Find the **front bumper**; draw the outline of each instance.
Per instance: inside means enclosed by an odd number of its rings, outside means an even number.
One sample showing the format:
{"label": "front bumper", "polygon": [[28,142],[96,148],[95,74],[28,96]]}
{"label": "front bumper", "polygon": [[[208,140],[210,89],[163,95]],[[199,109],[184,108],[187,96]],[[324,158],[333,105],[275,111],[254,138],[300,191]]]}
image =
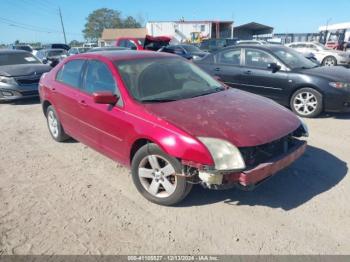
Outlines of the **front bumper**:
{"label": "front bumper", "polygon": [[247,170],[237,173],[227,174],[223,176],[223,184],[228,184],[241,186],[246,188],[253,187],[290,165],[296,160],[305,152],[307,145],[307,141],[299,141],[295,146],[291,148],[284,154],[272,159],[268,162],[259,164],[259,165],[251,169]]}
{"label": "front bumper", "polygon": [[37,84],[35,85],[29,85],[22,88],[23,87],[17,87],[17,86],[12,88],[8,87],[1,87],[0,90],[0,101],[12,101],[29,98],[37,98],[39,95],[38,90],[38,86]]}
{"label": "front bumper", "polygon": [[350,112],[350,89],[349,91],[343,90],[336,90],[331,93],[325,95],[324,104],[324,110],[327,112],[336,112],[343,113]]}

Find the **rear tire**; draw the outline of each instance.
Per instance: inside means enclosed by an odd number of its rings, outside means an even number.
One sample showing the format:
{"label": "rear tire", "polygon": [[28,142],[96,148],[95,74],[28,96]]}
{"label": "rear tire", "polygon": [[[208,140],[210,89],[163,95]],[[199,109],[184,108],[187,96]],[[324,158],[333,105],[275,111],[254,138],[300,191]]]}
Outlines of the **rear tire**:
{"label": "rear tire", "polygon": [[298,90],[297,90],[293,95],[290,102],[290,106],[293,112],[299,116],[309,118],[313,118],[318,116],[323,110],[323,101],[322,94],[316,90],[312,88],[303,88]]}
{"label": "rear tire", "polygon": [[333,56],[328,56],[324,58],[322,62],[322,65],[325,66],[335,66],[337,65],[337,61],[335,57]]}
{"label": "rear tire", "polygon": [[157,204],[168,206],[176,204],[183,200],[189,193],[192,187],[192,184],[187,183],[186,178],[175,174],[182,174],[182,165],[180,161],[168,155],[164,152],[155,144],[150,143],[150,144],[145,145],[138,150],[132,160],[132,178],[135,185],[140,194],[150,201]]}
{"label": "rear tire", "polygon": [[47,123],[49,131],[53,139],[58,142],[62,142],[69,139],[70,138],[65,132],[59,119],[55,110],[51,104],[47,109],[46,112]]}

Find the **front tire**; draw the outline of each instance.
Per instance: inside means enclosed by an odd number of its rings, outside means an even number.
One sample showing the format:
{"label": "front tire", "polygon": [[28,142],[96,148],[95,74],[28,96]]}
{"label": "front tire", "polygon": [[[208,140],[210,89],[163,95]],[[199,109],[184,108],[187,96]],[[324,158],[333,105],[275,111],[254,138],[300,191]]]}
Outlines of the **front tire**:
{"label": "front tire", "polygon": [[137,189],[145,198],[154,203],[167,206],[176,204],[183,200],[187,196],[191,189],[192,185],[187,182],[185,177],[176,175],[182,173],[182,165],[179,160],[170,156],[165,153],[155,144],[150,143],[140,148],[136,153],[132,161],[132,179]]}
{"label": "front tire", "polygon": [[325,66],[335,66],[337,65],[337,61],[335,57],[333,56],[328,56],[324,58],[322,62],[322,65]]}
{"label": "front tire", "polygon": [[322,94],[320,93],[316,90],[312,88],[304,88],[297,90],[293,95],[290,102],[290,106],[293,112],[299,116],[309,118],[313,118],[318,116],[323,110],[323,101]]}
{"label": "front tire", "polygon": [[62,142],[70,138],[64,131],[64,130],[60,122],[56,112],[52,105],[47,107],[46,113],[47,123],[49,131],[53,139],[58,142]]}

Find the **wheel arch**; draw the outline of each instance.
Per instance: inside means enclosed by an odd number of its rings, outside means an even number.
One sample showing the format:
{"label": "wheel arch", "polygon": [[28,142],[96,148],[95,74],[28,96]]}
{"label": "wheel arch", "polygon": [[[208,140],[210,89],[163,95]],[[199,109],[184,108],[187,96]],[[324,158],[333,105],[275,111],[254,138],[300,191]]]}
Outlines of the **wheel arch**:
{"label": "wheel arch", "polygon": [[314,89],[319,92],[322,96],[322,100],[323,100],[324,94],[324,92],[318,87],[314,85],[310,84],[301,84],[297,86],[296,86],[290,94],[288,100],[289,106],[291,102],[291,100],[292,98],[295,93],[301,89],[305,88],[309,88]]}
{"label": "wheel arch", "polygon": [[42,109],[45,116],[46,116],[46,112],[48,107],[52,105],[52,103],[50,101],[46,100],[45,99],[42,103]]}

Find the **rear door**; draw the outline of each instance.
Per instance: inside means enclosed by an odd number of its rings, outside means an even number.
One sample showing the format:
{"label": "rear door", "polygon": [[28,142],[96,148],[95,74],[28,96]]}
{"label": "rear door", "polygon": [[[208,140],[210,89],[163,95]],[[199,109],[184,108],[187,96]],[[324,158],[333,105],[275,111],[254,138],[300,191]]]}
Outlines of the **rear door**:
{"label": "rear door", "polygon": [[[283,90],[289,87],[290,84],[288,80],[288,73],[283,70],[283,66],[276,58],[269,53],[265,51],[260,49],[250,48],[245,48],[243,54],[244,52],[244,67],[241,74],[240,78],[241,82],[241,88],[247,91],[264,96],[268,97],[277,101],[280,102],[284,101],[283,94]],[[280,65],[282,69],[274,73],[268,67],[270,63],[275,63]]]}
{"label": "rear door", "polygon": [[54,86],[51,88],[54,98],[54,106],[60,118],[62,124],[66,132],[76,139],[81,140],[82,135],[81,130],[81,126],[79,120],[80,109],[79,104],[79,97],[80,91],[82,84],[82,75],[83,69],[85,65],[85,60],[79,59],[74,59],[76,60],[71,60],[64,64],[58,72],[57,72]]}
{"label": "rear door", "polygon": [[[80,100],[82,129],[85,135],[86,143],[97,150],[116,160],[122,159],[126,149],[125,140],[126,133],[123,131],[128,129],[127,124],[123,108],[123,101],[120,92],[109,65],[99,60],[89,60],[87,63],[83,79],[83,91],[80,96]],[[108,91],[115,93],[119,98],[117,105],[96,104],[93,100],[93,93]]]}

